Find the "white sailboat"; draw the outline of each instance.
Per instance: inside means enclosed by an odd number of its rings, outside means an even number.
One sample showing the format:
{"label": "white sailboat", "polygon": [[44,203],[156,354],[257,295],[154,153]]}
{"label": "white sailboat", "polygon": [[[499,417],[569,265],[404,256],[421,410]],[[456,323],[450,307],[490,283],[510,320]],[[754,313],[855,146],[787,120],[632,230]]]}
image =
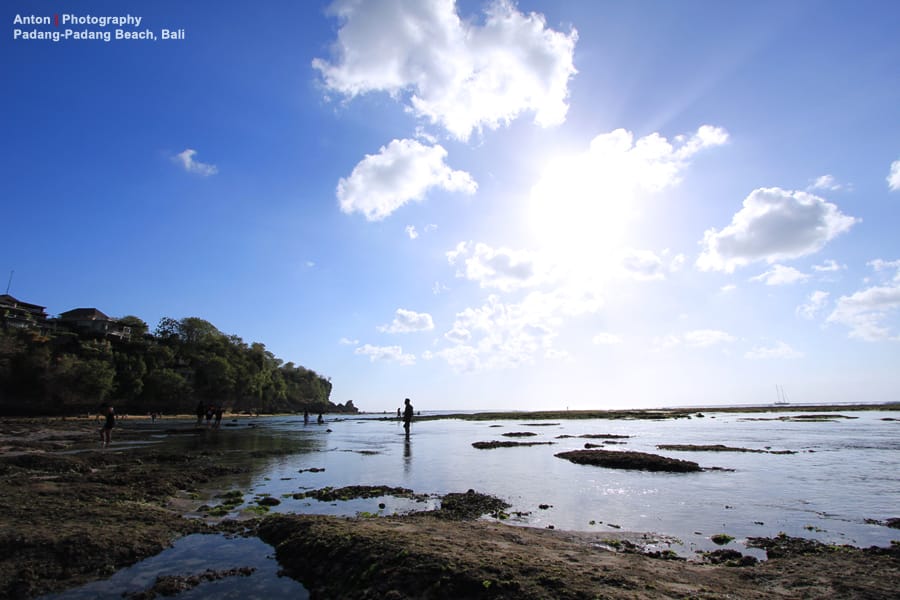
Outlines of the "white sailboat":
{"label": "white sailboat", "polygon": [[777,406],[785,406],[789,404],[786,394],[782,386],[776,384],[776,391],[777,399],[774,404]]}

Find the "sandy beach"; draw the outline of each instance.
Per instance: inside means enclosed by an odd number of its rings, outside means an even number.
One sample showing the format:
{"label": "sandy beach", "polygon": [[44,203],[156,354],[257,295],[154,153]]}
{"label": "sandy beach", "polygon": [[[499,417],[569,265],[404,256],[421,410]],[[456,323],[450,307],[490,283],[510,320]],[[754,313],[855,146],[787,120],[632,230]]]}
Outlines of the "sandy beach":
{"label": "sandy beach", "polygon": [[253,468],[255,459],[292,452],[291,448],[258,449],[251,453],[221,450],[178,454],[160,445],[141,446],[139,421],[115,431],[111,449],[100,449],[95,421],[82,419],[8,419],[0,422],[0,582],[0,597],[27,598],[108,577],[117,570],[160,552],[178,538],[189,533],[223,531],[257,536],[273,545],[285,572],[304,583],[314,598],[670,598],[893,598],[900,587],[900,547],[864,549],[827,545],[791,538],[759,540],[760,547],[767,548],[769,560],[758,562],[725,553],[686,561],[665,553],[645,554],[640,551],[639,534],[590,534],[511,526],[473,518],[479,510],[464,515],[440,510],[404,516],[356,518],[286,515],[225,522],[183,518],[192,491],[221,482],[222,487]]}

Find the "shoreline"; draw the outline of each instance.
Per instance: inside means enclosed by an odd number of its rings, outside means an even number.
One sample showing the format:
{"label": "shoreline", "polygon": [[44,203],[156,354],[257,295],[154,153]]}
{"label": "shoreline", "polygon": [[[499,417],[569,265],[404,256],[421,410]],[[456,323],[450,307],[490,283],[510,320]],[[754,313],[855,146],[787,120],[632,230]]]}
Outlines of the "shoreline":
{"label": "shoreline", "polygon": [[[704,413],[758,413],[787,412],[792,413],[823,412],[900,411],[900,403],[882,403],[878,404],[851,404],[847,405],[835,404],[794,404],[783,406],[766,405],[750,406],[708,406],[644,409],[615,409],[605,410],[593,409],[526,411],[482,411],[470,413],[453,413],[416,416],[417,421],[452,419],[476,421],[499,420],[532,420],[632,419],[704,418]],[[384,420],[395,420],[397,417],[388,417]]]}
{"label": "shoreline", "polygon": [[507,525],[485,520],[465,521],[440,519],[431,514],[365,518],[278,515],[238,522],[191,519],[172,500],[209,486],[229,487],[252,472],[256,460],[295,452],[297,448],[274,446],[249,453],[213,448],[181,454],[161,445],[141,445],[142,428],[122,427],[113,433],[113,446],[105,451],[96,447],[97,426],[92,420],[0,419],[0,515],[0,582],[0,597],[27,597],[68,589],[90,580],[106,578],[117,570],[154,555],[189,533],[243,532],[273,541],[280,564],[322,597],[417,597],[427,593],[446,598],[464,591],[469,597],[620,597],[651,598],[675,595],[709,598],[739,597],[844,597],[889,598],[900,585],[900,546],[874,551],[842,547],[798,545],[796,550],[754,566],[739,567],[672,560],[664,552],[656,559],[629,548],[627,534],[590,534]]}

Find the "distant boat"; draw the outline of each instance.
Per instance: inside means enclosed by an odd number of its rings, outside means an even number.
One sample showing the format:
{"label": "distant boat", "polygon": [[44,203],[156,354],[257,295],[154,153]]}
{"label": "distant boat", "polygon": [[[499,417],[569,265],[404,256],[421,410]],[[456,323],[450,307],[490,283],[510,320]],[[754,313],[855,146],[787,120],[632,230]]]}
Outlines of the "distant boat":
{"label": "distant boat", "polygon": [[776,391],[777,399],[774,405],[779,406],[785,406],[789,405],[786,394],[782,386],[776,384]]}

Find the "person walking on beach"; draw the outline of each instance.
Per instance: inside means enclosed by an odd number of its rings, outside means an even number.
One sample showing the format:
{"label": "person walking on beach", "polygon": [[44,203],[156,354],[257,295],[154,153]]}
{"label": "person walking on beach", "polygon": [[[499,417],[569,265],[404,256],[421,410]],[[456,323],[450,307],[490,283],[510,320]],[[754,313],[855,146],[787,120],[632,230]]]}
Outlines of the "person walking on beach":
{"label": "person walking on beach", "polygon": [[223,416],[224,408],[220,403],[215,410],[215,417],[214,428],[219,430],[220,424]]}
{"label": "person walking on beach", "polygon": [[100,430],[100,439],[103,447],[109,447],[111,440],[111,433],[116,421],[114,410],[112,406],[108,406],[106,409],[104,426]]}
{"label": "person walking on beach", "polygon": [[408,436],[410,432],[410,427],[414,411],[409,398],[406,398],[404,402],[405,404],[403,415],[404,427],[406,435]]}

